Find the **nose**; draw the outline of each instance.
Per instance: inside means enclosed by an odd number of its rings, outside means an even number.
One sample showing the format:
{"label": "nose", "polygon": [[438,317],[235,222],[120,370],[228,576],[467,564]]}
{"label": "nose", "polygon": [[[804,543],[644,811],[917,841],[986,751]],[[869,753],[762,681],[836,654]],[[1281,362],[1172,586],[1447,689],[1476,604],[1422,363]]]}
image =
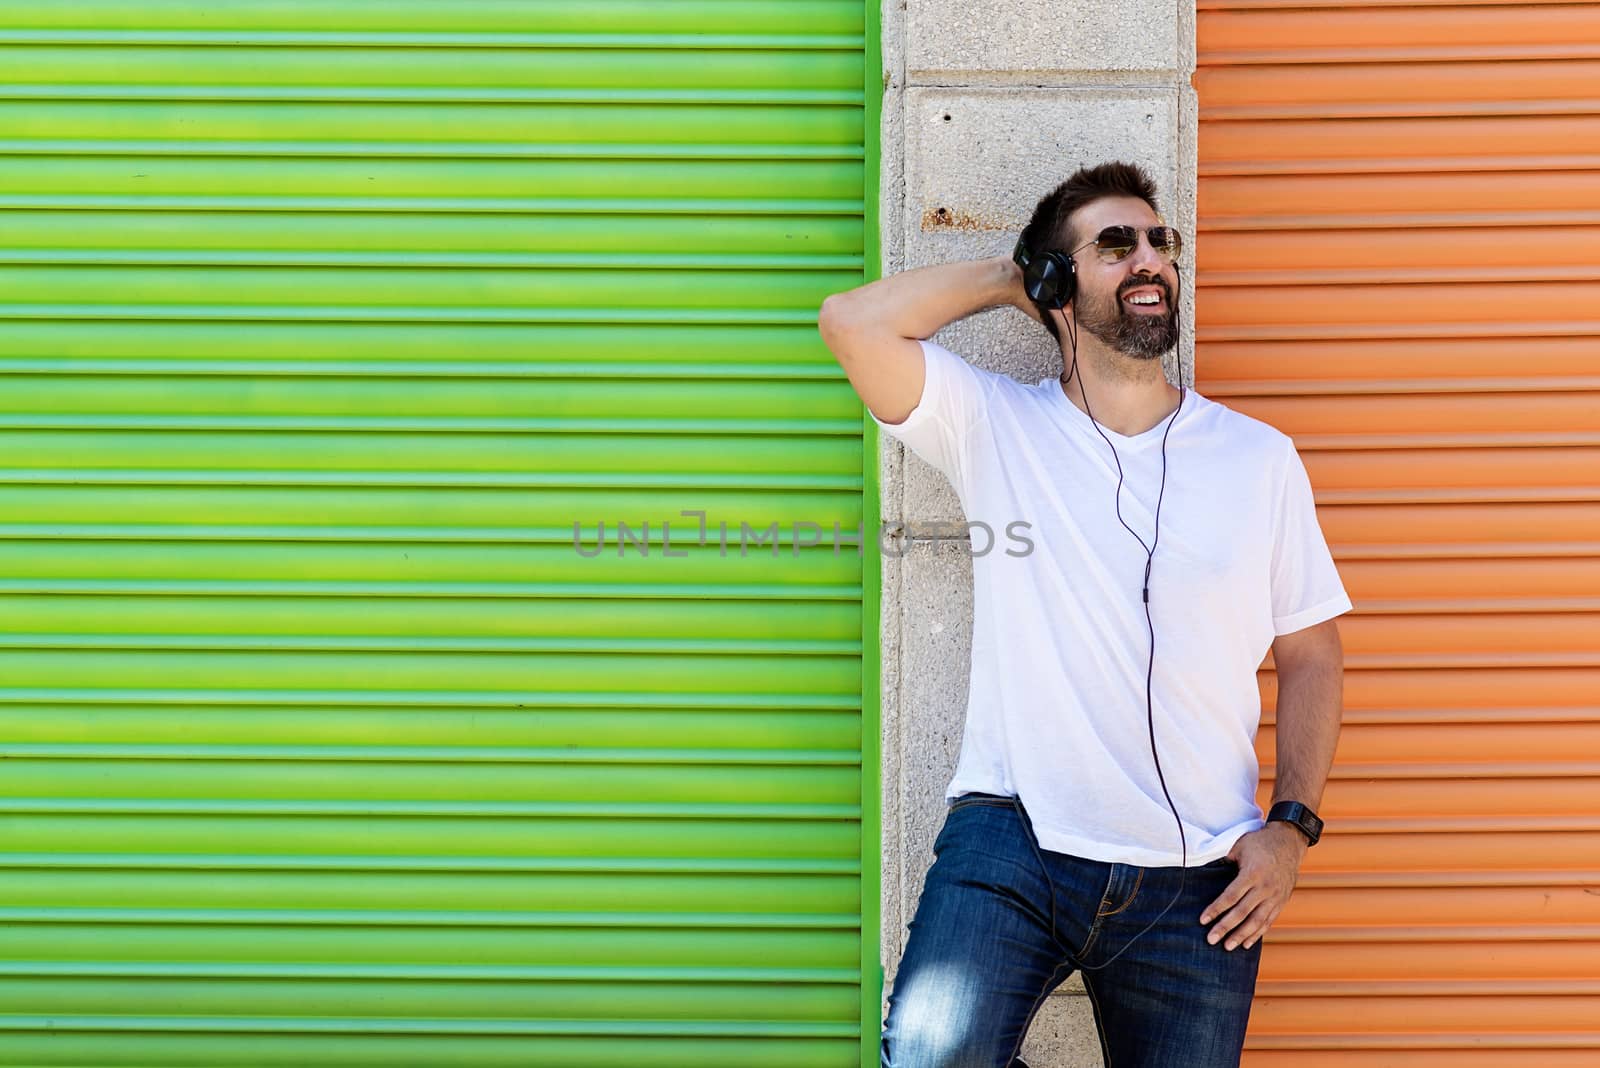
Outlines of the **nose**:
{"label": "nose", "polygon": [[1140,230],[1137,244],[1126,261],[1132,273],[1136,274],[1160,276],[1167,262],[1156,251],[1150,241],[1148,233]]}

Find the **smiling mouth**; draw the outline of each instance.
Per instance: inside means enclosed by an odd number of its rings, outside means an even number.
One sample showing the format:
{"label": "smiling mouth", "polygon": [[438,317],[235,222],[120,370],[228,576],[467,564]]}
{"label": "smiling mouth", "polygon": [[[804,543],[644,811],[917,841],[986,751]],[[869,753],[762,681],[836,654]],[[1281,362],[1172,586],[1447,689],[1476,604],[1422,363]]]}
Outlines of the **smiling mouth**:
{"label": "smiling mouth", "polygon": [[1124,306],[1144,310],[1162,310],[1166,304],[1165,298],[1162,294],[1150,293],[1139,293],[1131,296],[1123,297],[1121,302]]}

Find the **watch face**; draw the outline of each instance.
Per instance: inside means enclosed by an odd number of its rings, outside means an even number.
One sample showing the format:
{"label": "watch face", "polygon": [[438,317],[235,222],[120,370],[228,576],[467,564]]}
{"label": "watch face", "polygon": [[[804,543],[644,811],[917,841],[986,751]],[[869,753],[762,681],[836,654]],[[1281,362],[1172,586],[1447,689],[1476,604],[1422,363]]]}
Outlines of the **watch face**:
{"label": "watch face", "polygon": [[1323,822],[1309,807],[1297,802],[1281,802],[1273,806],[1273,812],[1269,814],[1269,820],[1274,819],[1292,823],[1304,833],[1312,844],[1317,843],[1323,828]]}

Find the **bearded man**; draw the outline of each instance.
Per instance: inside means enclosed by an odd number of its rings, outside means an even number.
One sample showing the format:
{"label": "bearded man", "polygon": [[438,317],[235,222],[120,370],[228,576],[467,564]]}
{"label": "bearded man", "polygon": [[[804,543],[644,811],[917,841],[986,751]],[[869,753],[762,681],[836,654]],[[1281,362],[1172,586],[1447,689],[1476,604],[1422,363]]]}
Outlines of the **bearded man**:
{"label": "bearded man", "polygon": [[[883,1068],[1011,1068],[1043,999],[1074,971],[1082,971],[1108,1068],[1215,1068],[1239,1064],[1264,936],[1284,906],[1322,823],[1316,816],[1340,731],[1343,655],[1335,618],[1351,607],[1318,524],[1306,470],[1287,435],[1166,379],[1160,358],[1177,346],[1182,236],[1160,218],[1154,182],[1136,166],[1113,162],[1078,171],[1040,201],[1012,256],[914,269],[826,299],[818,321],[822,336],[876,422],[950,479],[970,520],[1029,523],[1032,552],[976,555],[969,697],[959,765],[944,794],[947,809],[893,988],[881,1043]],[[1013,305],[1049,330],[1062,352],[1062,374],[1026,384],[975,367],[928,338],[947,324],[989,307]],[[1265,815],[1255,801],[1260,771],[1253,746],[1262,711],[1255,673],[1270,647],[1278,680],[1274,801]]]}

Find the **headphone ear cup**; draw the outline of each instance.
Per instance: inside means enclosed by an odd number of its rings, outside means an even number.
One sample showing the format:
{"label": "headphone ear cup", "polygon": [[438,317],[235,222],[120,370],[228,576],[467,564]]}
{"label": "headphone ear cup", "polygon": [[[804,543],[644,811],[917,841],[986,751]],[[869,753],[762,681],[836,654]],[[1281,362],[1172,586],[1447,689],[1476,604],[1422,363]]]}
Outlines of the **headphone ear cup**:
{"label": "headphone ear cup", "polygon": [[1056,280],[1055,284],[1057,308],[1063,308],[1072,302],[1076,291],[1076,274],[1075,261],[1068,255],[1052,251],[1047,257],[1050,262],[1056,265]]}
{"label": "headphone ear cup", "polygon": [[1031,260],[1024,273],[1024,289],[1034,302],[1048,308],[1060,309],[1070,302],[1075,291],[1075,265],[1071,259],[1056,252],[1047,252]]}
{"label": "headphone ear cup", "polygon": [[1032,301],[1036,304],[1048,307],[1052,305],[1055,295],[1054,272],[1047,260],[1041,256],[1032,258],[1024,267],[1023,278],[1024,290]]}
{"label": "headphone ear cup", "polygon": [[1024,275],[1024,287],[1032,300],[1048,308],[1061,309],[1071,302],[1076,290],[1075,262],[1069,257],[1054,251],[1039,256],[1031,261]]}

